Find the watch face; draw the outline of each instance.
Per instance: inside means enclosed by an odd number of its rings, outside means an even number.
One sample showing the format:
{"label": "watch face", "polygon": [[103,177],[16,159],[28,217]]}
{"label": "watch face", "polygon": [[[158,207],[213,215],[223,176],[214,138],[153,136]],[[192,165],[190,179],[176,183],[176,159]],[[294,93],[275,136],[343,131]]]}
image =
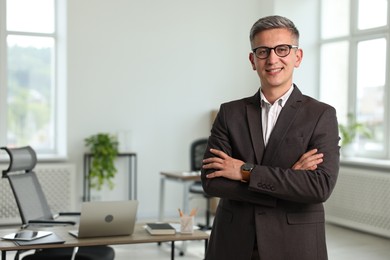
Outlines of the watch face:
{"label": "watch face", "polygon": [[245,171],[251,171],[254,167],[254,165],[250,163],[246,163],[242,166],[242,170]]}

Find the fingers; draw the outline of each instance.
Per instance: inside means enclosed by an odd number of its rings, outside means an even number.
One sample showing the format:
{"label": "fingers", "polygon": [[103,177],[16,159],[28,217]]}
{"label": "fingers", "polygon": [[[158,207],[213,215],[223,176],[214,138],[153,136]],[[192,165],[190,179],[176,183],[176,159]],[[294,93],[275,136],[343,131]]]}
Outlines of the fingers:
{"label": "fingers", "polygon": [[209,174],[205,177],[210,178],[223,177],[229,179],[235,180],[239,180],[242,178],[240,172],[240,167],[244,162],[240,160],[231,157],[225,153],[219,150],[214,149],[210,149],[210,152],[216,156],[214,157],[207,158],[203,160],[203,169],[210,169],[215,171]]}
{"label": "fingers", "polygon": [[224,160],[218,157],[211,157],[203,160],[203,166],[201,166],[205,169],[212,169],[221,170],[223,168]]}
{"label": "fingers", "polygon": [[204,170],[205,169],[212,169],[219,170],[223,169],[223,165],[222,163],[214,162],[208,162],[210,163],[206,163],[202,166]]}
{"label": "fingers", "polygon": [[217,156],[218,157],[213,157],[207,158],[203,160],[203,168],[206,169],[214,169],[219,170],[223,169],[223,165],[224,165],[226,159],[230,158],[228,155],[223,152],[219,150],[214,149],[210,149],[210,152]]}
{"label": "fingers", "polygon": [[223,158],[221,159],[225,159],[230,156],[227,155],[227,154],[219,150],[215,149],[210,149],[210,152],[217,156],[218,157]]}
{"label": "fingers", "polygon": [[323,162],[323,159],[321,158],[313,160],[303,163],[301,166],[301,169],[304,170],[315,170],[318,166],[319,164]]}
{"label": "fingers", "polygon": [[211,178],[222,177],[223,176],[221,172],[217,171],[215,171],[211,173],[207,175],[206,174],[206,178]]}
{"label": "fingers", "polygon": [[204,159],[203,162],[204,164],[215,163],[222,163],[223,161],[223,159],[216,157],[209,157],[211,158]]}
{"label": "fingers", "polygon": [[306,159],[311,156],[317,153],[318,150],[317,149],[313,149],[305,153],[301,156],[300,160],[302,159]]}
{"label": "fingers", "polygon": [[313,170],[317,169],[318,165],[319,164],[323,162],[323,154],[321,153],[317,153],[318,151],[317,149],[313,149],[303,154],[297,162],[293,165],[292,169],[297,170]]}
{"label": "fingers", "polygon": [[[206,176],[207,178],[211,178],[220,177],[222,173],[218,172],[223,169],[223,165],[224,161],[222,158],[216,157],[211,157],[203,160],[203,164],[202,168],[205,169],[212,169],[217,170],[212,173],[211,173]],[[220,151],[214,149],[210,149],[211,152],[216,155],[221,153],[220,152]]]}

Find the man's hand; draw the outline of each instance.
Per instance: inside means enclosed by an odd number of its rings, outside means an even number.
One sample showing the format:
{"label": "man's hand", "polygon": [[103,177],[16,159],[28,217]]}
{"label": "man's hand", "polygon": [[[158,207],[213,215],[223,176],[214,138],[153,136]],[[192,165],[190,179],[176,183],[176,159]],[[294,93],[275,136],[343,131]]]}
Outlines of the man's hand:
{"label": "man's hand", "polygon": [[215,157],[211,157],[203,160],[203,169],[214,169],[214,172],[207,175],[207,178],[224,177],[233,180],[241,180],[242,178],[240,171],[240,167],[245,163],[240,160],[232,158],[225,153],[219,150],[214,149],[210,149],[210,152],[217,156]]}
{"label": "man's hand", "polygon": [[297,170],[313,170],[317,169],[318,164],[322,163],[323,161],[323,154],[321,153],[317,153],[318,151],[317,149],[313,149],[303,154],[300,158],[292,167],[292,169]]}

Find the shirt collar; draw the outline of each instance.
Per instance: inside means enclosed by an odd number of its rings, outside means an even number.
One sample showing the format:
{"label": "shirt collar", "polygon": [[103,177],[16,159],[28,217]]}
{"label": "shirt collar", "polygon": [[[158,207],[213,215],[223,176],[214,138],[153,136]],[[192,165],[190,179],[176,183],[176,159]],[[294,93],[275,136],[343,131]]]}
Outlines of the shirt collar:
{"label": "shirt collar", "polygon": [[[287,92],[279,98],[277,99],[275,103],[280,103],[278,104],[282,107],[284,107],[284,106],[292,92],[294,88],[292,84],[291,86]],[[262,108],[265,104],[270,104],[270,103],[266,98],[260,88],[261,102],[261,104]]]}

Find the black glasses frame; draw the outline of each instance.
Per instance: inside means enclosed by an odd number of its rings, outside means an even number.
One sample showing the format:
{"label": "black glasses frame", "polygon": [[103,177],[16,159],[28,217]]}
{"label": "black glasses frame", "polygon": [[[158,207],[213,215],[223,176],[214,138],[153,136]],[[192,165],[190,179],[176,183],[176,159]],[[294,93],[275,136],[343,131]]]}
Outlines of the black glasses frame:
{"label": "black glasses frame", "polygon": [[[285,44],[281,44],[274,47],[273,48],[264,46],[260,46],[253,49],[252,50],[256,57],[260,59],[267,59],[269,56],[271,52],[271,50],[274,50],[274,53],[279,57],[285,57],[289,55],[291,51],[292,48],[299,48],[298,46],[294,45]],[[287,47],[288,49],[288,53],[284,55],[279,55],[277,50],[283,47]],[[262,57],[259,57],[257,51],[258,49],[262,49],[266,51],[266,56]]]}

